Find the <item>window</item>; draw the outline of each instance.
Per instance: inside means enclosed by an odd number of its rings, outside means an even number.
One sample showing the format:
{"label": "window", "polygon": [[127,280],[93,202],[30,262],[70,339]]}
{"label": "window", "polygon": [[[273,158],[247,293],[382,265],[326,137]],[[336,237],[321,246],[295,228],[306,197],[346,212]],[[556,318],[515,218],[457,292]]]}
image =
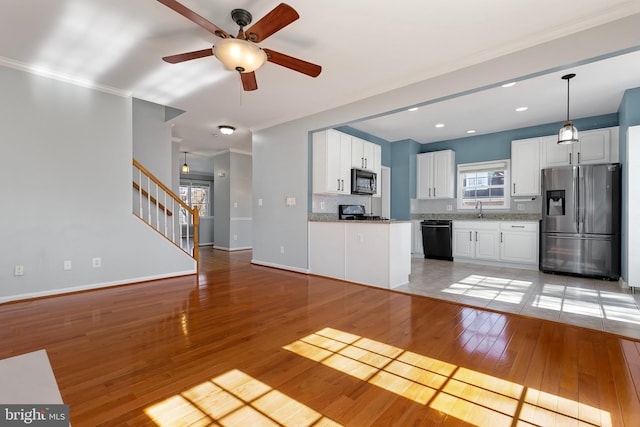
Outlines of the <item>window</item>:
{"label": "window", "polygon": [[458,209],[475,209],[478,202],[481,202],[483,209],[508,209],[510,205],[509,180],[510,182],[510,160],[500,160],[498,161],[471,163],[458,165]]}
{"label": "window", "polygon": [[[191,207],[198,207],[200,217],[210,216],[210,185],[208,182],[190,181],[186,181],[182,180],[180,186],[179,192],[180,197],[185,203]],[[181,211],[180,216],[180,222],[185,223],[186,221],[184,212]]]}

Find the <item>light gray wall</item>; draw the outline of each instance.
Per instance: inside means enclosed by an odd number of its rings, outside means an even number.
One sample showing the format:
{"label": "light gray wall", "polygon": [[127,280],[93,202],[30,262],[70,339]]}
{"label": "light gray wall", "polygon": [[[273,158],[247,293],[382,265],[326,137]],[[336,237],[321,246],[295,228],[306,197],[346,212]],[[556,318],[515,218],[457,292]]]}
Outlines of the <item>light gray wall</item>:
{"label": "light gray wall", "polygon": [[[309,131],[338,126],[387,111],[399,110],[411,105],[473,90],[493,87],[500,83],[578,63],[582,61],[612,52],[633,47],[640,44],[640,14],[627,18],[485,62],[360,101],[287,123],[255,132],[253,140],[253,176],[254,236],[253,261],[260,264],[276,266],[297,271],[307,271],[307,208],[310,204],[308,189],[309,163]],[[293,207],[286,207],[284,201],[287,196],[295,196],[298,201],[306,200]],[[263,199],[263,206],[258,206],[257,199]]]}
{"label": "light gray wall", "polygon": [[214,221],[214,246],[221,248],[229,248],[230,244],[230,199],[230,152],[223,152],[213,157],[214,181],[214,201],[213,205]]}
{"label": "light gray wall", "polygon": [[231,151],[230,156],[230,222],[229,226],[230,230],[230,249],[238,249],[251,248],[252,242],[252,155],[241,153]]}
{"label": "light gray wall", "polygon": [[175,172],[172,166],[173,148],[171,142],[171,128],[169,123],[165,122],[165,106],[133,98],[133,157],[167,186],[171,187]]}
{"label": "light gray wall", "polygon": [[[0,104],[0,143],[3,161],[0,170],[0,195],[2,202],[0,219],[0,302],[195,272],[195,262],[132,215],[132,165],[133,112],[132,99],[108,94],[8,68],[0,67],[0,90],[3,100]],[[24,265],[24,276],[14,277],[14,265]],[[102,258],[102,268],[92,268],[92,257]],[[64,260],[72,260],[72,271],[63,271]]]}

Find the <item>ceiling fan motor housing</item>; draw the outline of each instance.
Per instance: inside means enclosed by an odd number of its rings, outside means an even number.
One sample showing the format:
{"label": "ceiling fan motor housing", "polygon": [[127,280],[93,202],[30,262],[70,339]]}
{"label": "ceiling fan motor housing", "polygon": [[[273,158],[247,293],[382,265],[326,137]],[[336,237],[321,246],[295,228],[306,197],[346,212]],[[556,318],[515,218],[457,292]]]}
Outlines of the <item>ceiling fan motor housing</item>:
{"label": "ceiling fan motor housing", "polygon": [[231,13],[231,17],[236,24],[241,27],[245,27],[252,22],[252,16],[247,10],[241,9],[234,9]]}

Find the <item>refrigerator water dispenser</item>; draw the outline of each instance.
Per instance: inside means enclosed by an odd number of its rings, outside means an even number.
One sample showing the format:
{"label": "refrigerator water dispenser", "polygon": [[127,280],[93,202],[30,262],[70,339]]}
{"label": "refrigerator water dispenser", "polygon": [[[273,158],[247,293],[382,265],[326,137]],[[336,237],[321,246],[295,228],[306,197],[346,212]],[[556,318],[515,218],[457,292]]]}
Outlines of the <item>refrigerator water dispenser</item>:
{"label": "refrigerator water dispenser", "polygon": [[547,203],[547,209],[546,216],[565,216],[565,190],[550,190],[546,192]]}

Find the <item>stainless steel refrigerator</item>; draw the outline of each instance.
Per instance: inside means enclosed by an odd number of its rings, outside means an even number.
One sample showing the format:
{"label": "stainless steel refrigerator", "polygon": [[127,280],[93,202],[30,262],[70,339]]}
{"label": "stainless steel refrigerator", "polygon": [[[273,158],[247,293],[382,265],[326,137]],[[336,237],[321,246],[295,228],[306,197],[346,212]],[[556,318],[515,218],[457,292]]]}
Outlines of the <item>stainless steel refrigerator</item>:
{"label": "stainless steel refrigerator", "polygon": [[542,170],[542,187],[543,193],[541,235],[540,240],[540,269],[544,272],[562,273],[617,280],[620,275],[620,182],[621,178],[620,164],[606,164],[556,167]]}

